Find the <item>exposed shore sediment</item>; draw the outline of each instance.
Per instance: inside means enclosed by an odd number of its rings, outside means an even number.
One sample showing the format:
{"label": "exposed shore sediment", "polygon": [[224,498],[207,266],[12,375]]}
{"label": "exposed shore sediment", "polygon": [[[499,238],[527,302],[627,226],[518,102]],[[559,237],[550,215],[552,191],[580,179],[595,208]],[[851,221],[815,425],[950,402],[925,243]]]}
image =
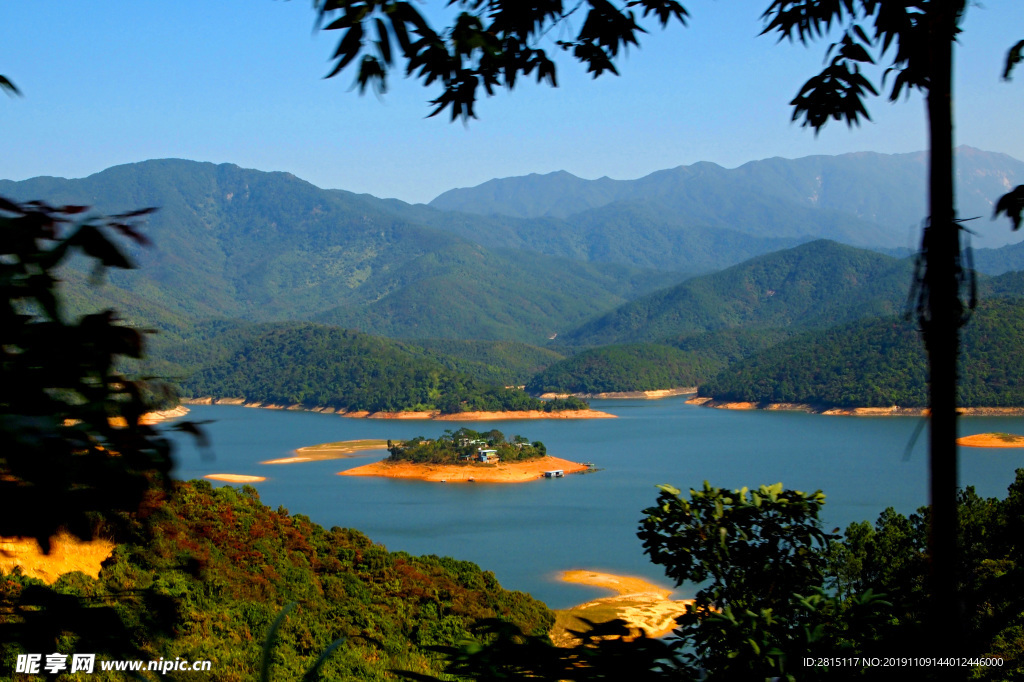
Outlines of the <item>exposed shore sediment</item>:
{"label": "exposed shore sediment", "polygon": [[698,387],[677,387],[676,388],[642,391],[631,391],[588,393],[545,393],[538,396],[543,399],[551,399],[573,397],[585,399],[659,399],[697,393]]}
{"label": "exposed shore sediment", "polygon": [[474,411],[446,414],[436,411],[371,412],[365,411],[350,411],[325,407],[306,408],[300,405],[284,405],[249,401],[244,398],[214,398],[206,397],[184,400],[183,403],[201,405],[230,405],[268,409],[304,410],[337,415],[350,418],[414,420],[457,421],[528,420],[545,419],[577,419],[616,418],[616,415],[595,410],[567,410],[548,412],[542,410],[486,412],[482,411]]}
{"label": "exposed shore sediment", "polygon": [[669,600],[672,590],[649,582],[645,579],[586,570],[572,570],[561,573],[562,581],[610,589],[616,596],[600,598],[565,610],[556,611],[556,623],[550,634],[553,644],[565,647],[575,645],[578,641],[568,630],[586,630],[586,624],[579,618],[585,618],[594,622],[605,622],[621,618],[631,630],[640,631],[650,637],[662,637],[672,632],[676,624],[676,617],[684,613],[688,604],[692,604],[693,600]]}
{"label": "exposed shore sediment", "polygon": [[[721,401],[710,397],[698,396],[685,401],[689,404],[729,410],[799,411],[830,416],[926,416],[930,413],[928,407],[905,407],[899,406],[877,407],[838,407],[799,403],[748,402],[734,401]],[[960,407],[957,412],[962,416],[1024,416],[1024,407]]]}
{"label": "exposed shore sediment", "polygon": [[562,470],[565,474],[580,473],[590,470],[588,465],[548,456],[542,458],[516,462],[503,462],[495,464],[460,464],[456,465],[426,464],[407,462],[394,462],[383,460],[337,473],[343,476],[364,476],[411,479],[434,482],[457,483],[475,482],[486,483],[518,483],[539,480],[545,471]]}

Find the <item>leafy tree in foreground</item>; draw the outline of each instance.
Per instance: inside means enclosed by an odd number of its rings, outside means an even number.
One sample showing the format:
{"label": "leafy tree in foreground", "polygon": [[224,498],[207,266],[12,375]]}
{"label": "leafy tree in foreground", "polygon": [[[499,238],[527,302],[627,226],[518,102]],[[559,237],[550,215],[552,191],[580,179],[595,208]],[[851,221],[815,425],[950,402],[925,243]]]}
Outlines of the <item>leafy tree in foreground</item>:
{"label": "leafy tree in foreground", "polygon": [[[95,277],[108,267],[129,268],[131,264],[105,232],[113,230],[140,243],[147,242],[136,225],[151,209],[102,218],[89,215],[85,206],[53,207],[41,202],[17,203],[0,198],[0,475],[0,536],[34,537],[45,552],[49,552],[51,538],[61,530],[88,541],[99,531],[118,538],[128,532],[129,516],[145,504],[151,492],[170,485],[171,443],[139,419],[151,407],[146,397],[152,393],[146,382],[130,380],[116,370],[120,358],[140,358],[143,348],[142,332],[119,324],[113,311],[108,310],[70,321],[63,316],[57,289],[59,268],[78,252],[95,262]],[[15,589],[6,583],[0,591],[0,641],[21,642],[28,651],[51,651],[61,632],[79,632],[84,651],[131,651],[124,623],[116,611],[35,584]]]}
{"label": "leafy tree in foreground", "polygon": [[874,623],[882,620],[881,606],[891,606],[869,591],[844,600],[824,591],[829,543],[837,538],[821,530],[819,516],[825,497],[821,490],[810,494],[782,488],[782,484],[730,491],[705,484],[702,490],[691,490],[689,501],[682,498],[678,489],[662,485],[656,506],[644,510],[639,534],[653,563],[665,566],[666,574],[680,585],[687,581],[703,586],[696,592],[694,605],[678,620],[677,643],[684,666],[695,680],[706,674],[713,679],[811,679],[827,676],[831,679],[862,676],[862,670],[821,670],[803,667],[803,657],[867,655]]}

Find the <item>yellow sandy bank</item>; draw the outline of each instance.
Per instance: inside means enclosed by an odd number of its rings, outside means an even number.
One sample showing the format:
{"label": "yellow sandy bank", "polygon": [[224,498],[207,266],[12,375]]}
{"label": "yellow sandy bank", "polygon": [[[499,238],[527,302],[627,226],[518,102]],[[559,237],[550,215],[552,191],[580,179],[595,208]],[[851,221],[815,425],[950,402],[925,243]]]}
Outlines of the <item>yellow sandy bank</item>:
{"label": "yellow sandy bank", "polygon": [[442,414],[438,412],[378,412],[374,413],[358,412],[349,412],[342,415],[348,417],[379,419],[402,419],[448,421],[480,421],[513,420],[560,419],[577,419],[616,418],[616,415],[595,410],[566,410],[554,412],[547,412],[540,410],[530,410],[528,411],[510,411],[494,412],[474,411],[449,414]]}
{"label": "yellow sandy bank", "polygon": [[9,572],[16,566],[20,566],[25,574],[51,584],[62,574],[77,571],[84,573],[94,578],[98,577],[102,562],[109,557],[115,545],[108,540],[100,539],[84,542],[70,535],[62,533],[51,539],[51,554],[43,554],[36,540],[29,538],[0,538],[0,571]]}
{"label": "yellow sandy bank", "polygon": [[696,393],[698,387],[676,387],[676,388],[642,391],[632,391],[589,393],[545,393],[539,396],[543,399],[551,399],[573,397],[588,399],[649,399],[654,400]]}
{"label": "yellow sandy bank", "polygon": [[[719,401],[709,397],[698,396],[685,401],[689,404],[728,410],[800,411],[830,416],[927,416],[931,413],[927,407],[905,407],[899,406],[873,407],[829,408],[802,403],[767,403]],[[962,416],[1024,416],[1024,408],[1016,407],[959,407],[958,414]]]}
{"label": "yellow sandy bank", "polygon": [[957,440],[958,445],[972,447],[995,448],[1020,448],[1024,447],[1024,436],[1005,433],[982,433],[962,437]]}
{"label": "yellow sandy bank", "polygon": [[559,646],[572,646],[577,640],[568,633],[569,629],[579,630],[587,627],[579,618],[584,618],[596,622],[605,622],[616,619],[623,619],[629,628],[640,631],[652,637],[660,637],[671,633],[676,624],[676,617],[685,613],[687,605],[694,600],[670,600],[671,589],[662,587],[639,578],[585,570],[573,570],[562,573],[561,579],[567,582],[583,584],[612,590],[616,596],[597,599],[566,610],[556,611],[556,623],[551,633],[552,641]]}
{"label": "yellow sandy bank", "polygon": [[[486,412],[465,412],[454,414],[442,414],[438,411],[419,411],[379,412],[335,410],[331,408],[315,407],[308,411],[327,413],[336,413],[341,416],[355,418],[413,420],[467,421],[558,419],[576,419],[615,418],[616,415],[595,410],[568,410],[553,412],[546,412],[542,410]],[[305,410],[301,405],[277,405],[248,401],[244,398],[214,398],[207,396],[182,401],[189,404],[206,405],[230,405],[271,409]]]}
{"label": "yellow sandy bank", "polygon": [[302,462],[331,460],[351,457],[358,453],[377,450],[386,450],[387,441],[378,439],[364,439],[320,444],[296,449],[294,456],[263,461],[262,464],[286,464]]}
{"label": "yellow sandy bank", "polygon": [[437,482],[467,482],[514,483],[538,480],[545,471],[561,469],[567,474],[583,472],[589,469],[587,465],[549,456],[543,458],[519,462],[504,462],[496,464],[441,465],[435,464],[416,464],[408,462],[391,462],[384,460],[337,473],[344,476],[370,476],[413,479]]}
{"label": "yellow sandy bank", "polygon": [[241,483],[248,483],[265,481],[267,477],[259,476],[221,473],[204,475],[204,478],[212,480]]}

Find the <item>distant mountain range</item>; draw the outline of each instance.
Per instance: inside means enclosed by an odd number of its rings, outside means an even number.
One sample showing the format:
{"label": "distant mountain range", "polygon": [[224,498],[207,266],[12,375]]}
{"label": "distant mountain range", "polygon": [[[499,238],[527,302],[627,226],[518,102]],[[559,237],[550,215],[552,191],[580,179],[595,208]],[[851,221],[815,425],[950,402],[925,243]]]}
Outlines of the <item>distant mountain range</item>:
{"label": "distant mountain range", "polygon": [[[927,153],[905,154],[854,153],[837,156],[814,156],[791,160],[779,158],[753,161],[731,170],[706,162],[659,171],[635,180],[585,180],[564,172],[492,180],[475,187],[447,191],[429,203],[435,208],[494,216],[563,219],[570,223],[587,211],[643,205],[646,216],[688,229],[723,229],[763,238],[830,239],[864,247],[916,247],[916,236],[926,212]],[[1020,240],[1003,225],[990,222],[994,200],[1024,181],[1024,163],[1008,156],[960,146],[956,152],[957,202],[960,217],[983,217],[970,225],[978,234],[977,247],[997,247]]]}
{"label": "distant mountain range", "polygon": [[[0,180],[0,194],[20,200],[42,199],[55,204],[87,204],[104,214],[157,205],[147,229],[155,248],[125,247],[141,267],[133,272],[110,272],[108,286],[94,288],[84,267],[71,265],[63,275],[65,300],[73,314],[110,305],[135,324],[159,328],[153,370],[176,375],[198,366],[215,376],[229,359],[227,339],[264,333],[246,325],[289,322],[314,323],[418,342],[394,352],[488,383],[517,384],[569,353],[610,344],[661,343],[683,350],[614,349],[564,365],[576,374],[634,375],[637,364],[677,363],[676,377],[702,377],[811,328],[823,328],[901,312],[909,289],[912,260],[893,257],[919,222],[924,200],[924,155],[852,155],[757,161],[730,171],[709,163],[662,171],[634,181],[582,180],[566,173],[495,180],[475,188],[444,193],[428,206],[316,187],[289,174],[171,159],[123,165],[78,180],[44,177],[18,182]],[[991,214],[991,201],[1024,179],[1024,164],[1004,155],[963,148],[957,150],[961,215]],[[981,281],[986,295],[1020,297],[1024,284],[1024,243],[974,250],[979,271],[1006,274]],[[972,222],[976,247],[1008,240],[1012,234],[1005,222]],[[209,321],[236,320],[237,332],[213,336]],[[293,352],[284,346],[264,353],[271,358]]]}
{"label": "distant mountain range", "polygon": [[[177,160],[160,160],[115,167],[83,179],[37,178],[20,182],[0,181],[0,194],[23,200],[41,198],[56,204],[86,204],[105,214],[146,206],[160,207],[146,228],[156,247],[130,249],[140,269],[126,273],[110,272],[110,285],[97,292],[70,294],[128,303],[141,321],[236,318],[252,321],[317,320],[386,336],[501,339],[537,342],[636,296],[677,281],[683,276],[622,265],[600,265],[528,252],[490,249],[453,234],[404,219],[388,208],[387,202],[322,190],[287,173],[265,173],[232,166]],[[71,289],[83,280],[70,272]]]}

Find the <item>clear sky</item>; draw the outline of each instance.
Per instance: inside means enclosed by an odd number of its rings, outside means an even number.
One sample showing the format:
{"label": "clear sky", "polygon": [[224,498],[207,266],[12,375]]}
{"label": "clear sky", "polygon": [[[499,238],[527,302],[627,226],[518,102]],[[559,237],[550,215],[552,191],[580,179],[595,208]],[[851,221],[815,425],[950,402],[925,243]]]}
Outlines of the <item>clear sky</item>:
{"label": "clear sky", "polygon": [[[691,26],[652,31],[620,64],[620,75],[593,80],[569,60],[560,60],[558,89],[527,83],[478,104],[478,119],[465,126],[442,117],[425,119],[436,91],[394,74],[383,99],[351,91],[352,74],[323,80],[338,34],[314,34],[312,4],[305,0],[101,0],[94,2],[7,0],[0,8],[4,37],[0,47],[0,71],[22,89],[24,98],[0,98],[0,128],[3,132],[0,178],[19,180],[39,175],[82,177],[116,164],[168,157],[232,163],[251,168],[288,171],[317,185],[424,203],[449,188],[471,186],[492,178],[564,170],[586,178],[636,178],[656,170],[707,160],[731,168],[754,159],[866,151],[893,153],[918,151],[926,148],[925,106],[918,95],[896,105],[874,99],[870,109],[874,121],[852,130],[832,123],[818,136],[790,122],[789,102],[806,79],[820,70],[827,43],[806,48],[757,36],[767,0],[687,0]],[[1024,1],[987,0],[970,8],[958,50],[955,87],[958,143],[1024,158],[1024,66],[1011,84],[999,80],[1007,48],[1024,37]]]}

